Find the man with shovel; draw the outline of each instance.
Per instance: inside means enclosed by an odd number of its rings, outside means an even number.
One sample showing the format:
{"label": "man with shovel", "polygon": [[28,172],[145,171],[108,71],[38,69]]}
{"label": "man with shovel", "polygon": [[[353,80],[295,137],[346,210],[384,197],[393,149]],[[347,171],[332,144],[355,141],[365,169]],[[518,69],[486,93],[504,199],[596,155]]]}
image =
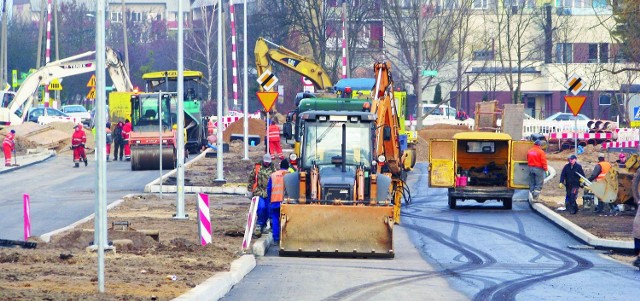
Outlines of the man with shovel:
{"label": "man with shovel", "polygon": [[5,137],[3,140],[3,150],[5,158],[5,167],[7,167],[12,166],[11,161],[12,152],[16,151],[15,150],[15,130],[12,129]]}

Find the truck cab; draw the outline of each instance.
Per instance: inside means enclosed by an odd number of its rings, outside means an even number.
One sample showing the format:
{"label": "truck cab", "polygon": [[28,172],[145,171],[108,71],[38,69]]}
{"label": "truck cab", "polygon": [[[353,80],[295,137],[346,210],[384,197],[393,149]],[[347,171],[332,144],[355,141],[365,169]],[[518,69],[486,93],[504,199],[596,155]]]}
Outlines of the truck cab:
{"label": "truck cab", "polygon": [[515,189],[529,189],[529,174],[527,160],[527,153],[534,143],[530,141],[513,141],[508,134],[487,132],[464,132],[453,135],[453,139],[433,139],[429,141],[429,187],[448,188],[448,204],[450,209],[455,209],[458,201],[473,200],[483,203],[488,200],[496,200],[503,203],[504,209],[511,209],[513,196]]}

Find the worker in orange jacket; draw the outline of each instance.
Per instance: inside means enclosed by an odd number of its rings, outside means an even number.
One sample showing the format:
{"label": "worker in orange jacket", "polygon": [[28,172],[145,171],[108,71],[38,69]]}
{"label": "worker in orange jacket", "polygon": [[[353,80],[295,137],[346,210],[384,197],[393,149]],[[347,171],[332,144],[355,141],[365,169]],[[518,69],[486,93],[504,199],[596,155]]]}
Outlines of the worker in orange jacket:
{"label": "worker in orange jacket", "polygon": [[527,156],[527,160],[529,168],[529,189],[534,199],[537,200],[542,188],[546,172],[548,169],[547,161],[545,152],[541,148],[542,140],[536,140],[533,147],[528,151]]}
{"label": "worker in orange jacket", "polygon": [[280,237],[280,207],[281,203],[284,199],[285,188],[284,185],[284,176],[290,172],[289,170],[290,166],[288,160],[282,160],[280,163],[280,170],[272,173],[268,181],[267,188],[267,198],[270,202],[269,214],[272,226],[273,245],[279,245]]}
{"label": "worker in orange jacket", "polygon": [[132,131],[132,126],[131,122],[127,119],[126,119],[122,129],[122,135],[124,139],[124,152],[126,162],[131,160],[130,136],[130,135]]}
{"label": "worker in orange jacket", "polygon": [[[606,161],[604,153],[598,153],[598,163],[594,167],[591,176],[587,179],[592,182],[596,181],[600,181],[604,179],[606,175],[612,167],[612,164]],[[600,200],[594,209],[594,211],[600,213],[604,208],[604,203]],[[614,212],[616,209],[614,202],[609,205],[610,212]]]}
{"label": "worker in orange jacket", "polygon": [[280,142],[280,130],[277,124],[277,120],[273,119],[269,127],[268,128],[269,150],[272,160],[275,159],[276,154],[280,160],[284,160],[285,158],[283,154]]}
{"label": "worker in orange jacket", "polygon": [[5,158],[5,165],[6,167],[11,166],[12,151],[15,149],[15,130],[12,129],[4,138],[3,141],[3,150]]}
{"label": "worker in orange jacket", "polygon": [[81,122],[74,127],[75,131],[72,135],[72,144],[71,148],[73,149],[73,154],[74,168],[79,168],[79,162],[83,161],[86,167],[88,163],[85,151],[86,135],[84,131]]}

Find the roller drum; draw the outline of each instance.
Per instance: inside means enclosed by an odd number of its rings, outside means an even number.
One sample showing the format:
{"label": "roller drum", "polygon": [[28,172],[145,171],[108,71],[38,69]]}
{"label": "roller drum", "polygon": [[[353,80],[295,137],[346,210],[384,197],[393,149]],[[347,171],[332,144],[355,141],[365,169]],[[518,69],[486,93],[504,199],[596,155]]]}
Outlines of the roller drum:
{"label": "roller drum", "polygon": [[[160,170],[160,151],[158,145],[150,145],[148,146],[139,146],[131,147],[131,166],[132,170]],[[167,170],[174,169],[176,162],[176,156],[173,148],[164,147],[162,151],[162,169]]]}

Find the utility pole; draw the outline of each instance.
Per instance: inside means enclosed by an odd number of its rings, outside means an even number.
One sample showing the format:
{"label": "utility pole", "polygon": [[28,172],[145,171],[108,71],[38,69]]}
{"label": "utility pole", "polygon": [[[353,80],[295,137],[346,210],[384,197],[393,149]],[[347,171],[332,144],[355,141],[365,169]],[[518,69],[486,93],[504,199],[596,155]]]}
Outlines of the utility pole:
{"label": "utility pole", "polygon": [[346,78],[350,78],[350,64],[348,44],[349,38],[349,27],[347,5],[347,1],[343,0],[342,4],[343,16],[343,29],[344,37],[343,35],[344,42],[343,49],[345,58],[346,72]]}
{"label": "utility pole", "polygon": [[121,8],[123,19],[123,34],[124,48],[124,52],[125,66],[127,71],[129,71],[129,67],[128,46],[128,42],[127,25],[127,21],[125,1],[121,0]]}
{"label": "utility pole", "polygon": [[423,78],[422,73],[423,69],[423,45],[422,38],[423,34],[422,30],[423,24],[423,20],[421,15],[422,7],[421,9],[422,1],[418,1],[417,6],[415,10],[416,16],[418,20],[417,25],[418,26],[416,42],[418,43],[417,48],[416,62],[417,68],[417,86],[415,90],[417,100],[416,109],[417,112],[416,117],[416,130],[422,129],[422,106],[421,108],[422,100],[422,96]]}
{"label": "utility pole", "polygon": [[6,9],[7,1],[3,0],[2,11],[2,22],[0,30],[0,90],[4,88],[4,84],[8,82],[8,75],[7,68],[8,70],[7,57],[7,16]]}

